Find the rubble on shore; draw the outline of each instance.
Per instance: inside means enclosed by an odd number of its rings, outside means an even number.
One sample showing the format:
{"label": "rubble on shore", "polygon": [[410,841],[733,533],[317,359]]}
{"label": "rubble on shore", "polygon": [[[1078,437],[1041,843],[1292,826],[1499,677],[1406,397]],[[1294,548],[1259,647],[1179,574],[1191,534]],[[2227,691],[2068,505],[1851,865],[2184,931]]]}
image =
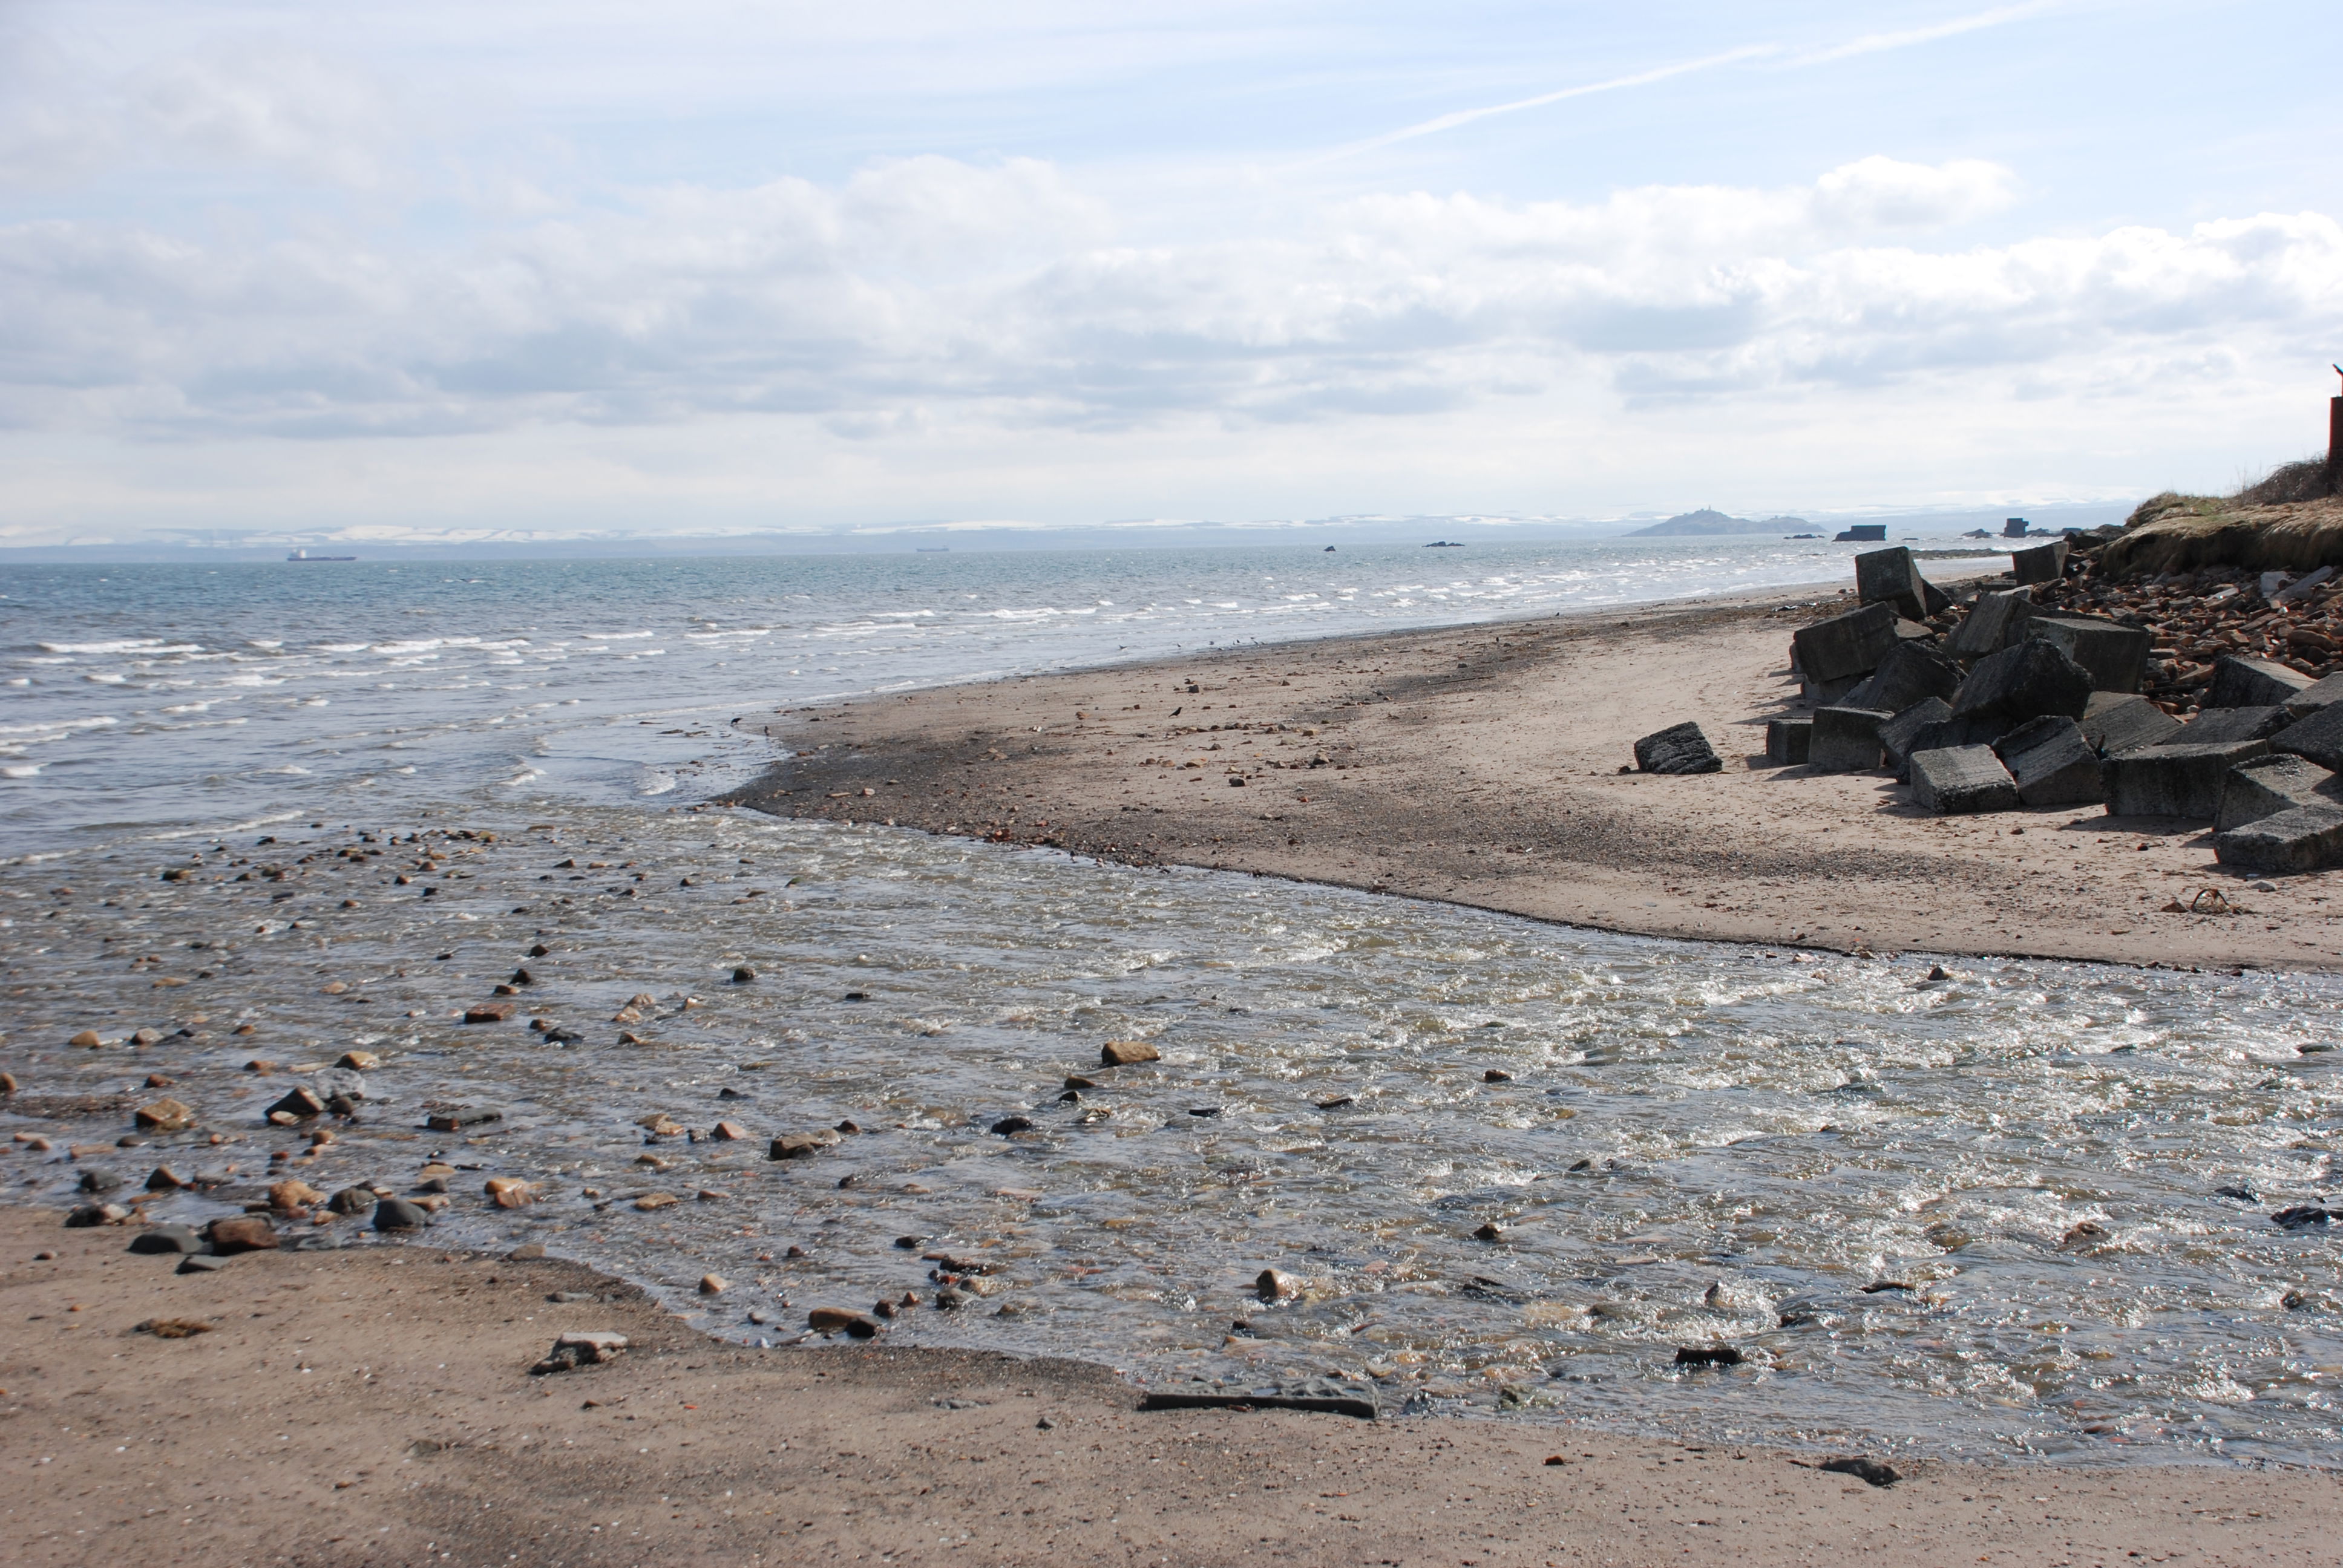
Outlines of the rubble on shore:
{"label": "rubble on shore", "polygon": [[[1794,711],[1769,719],[1765,766],[1804,766],[1818,773],[1893,769],[1916,807],[1938,815],[2103,804],[2108,816],[2198,819],[2213,827],[2216,859],[2235,869],[2273,875],[2343,866],[2343,577],[2327,565],[2301,575],[2215,565],[2129,579],[2099,568],[2126,531],[2102,528],[2015,552],[2011,573],[1982,582],[1958,601],[1927,582],[1909,548],[1871,550],[1855,557],[1857,606],[1798,629],[1789,653],[1802,691]],[[1635,744],[1640,771],[1691,772],[1663,759],[1708,749],[1696,725],[1678,723]]]}

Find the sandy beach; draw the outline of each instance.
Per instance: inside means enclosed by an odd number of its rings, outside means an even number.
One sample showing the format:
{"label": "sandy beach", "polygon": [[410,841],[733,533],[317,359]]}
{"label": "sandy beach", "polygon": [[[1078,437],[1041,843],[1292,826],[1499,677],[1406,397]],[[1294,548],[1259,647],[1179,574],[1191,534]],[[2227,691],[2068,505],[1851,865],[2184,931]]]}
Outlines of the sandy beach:
{"label": "sandy beach", "polygon": [[[2331,968],[2338,949],[2327,876],[2293,877],[2263,892],[2217,866],[2203,823],[2107,817],[2098,806],[1936,819],[1910,805],[1887,772],[1827,774],[1764,764],[1765,719],[1788,709],[1799,689],[1786,664],[1791,632],[1854,599],[1835,590],[1732,604],[1678,605],[1366,638],[1207,650],[1176,660],[960,687],[773,717],[765,729],[799,752],[738,799],[779,813],[894,824],[1057,846],[1088,857],[1246,869],[1641,934],[1855,950],[2021,955],[2188,967]],[[1726,761],[1722,775],[1667,777],[1624,772],[1635,738],[1686,719],[1699,722]],[[2212,917],[2166,911],[2207,885],[2226,888],[2240,912]]]}
{"label": "sandy beach", "polygon": [[[1879,1563],[2304,1564],[2330,1562],[2343,1497],[2328,1473],[2186,1465],[2021,1470],[1925,1462],[1886,1489],[1814,1467],[1823,1454],[1685,1445],[1579,1428],[1485,1421],[1362,1420],[1274,1412],[1139,1412],[1135,1392],[1101,1367],[929,1351],[743,1348],[700,1337],[625,1286],[574,1264],[450,1251],[421,1241],[325,1253],[246,1253],[214,1273],[178,1274],[173,1258],[126,1254],[121,1231],[63,1231],[54,1211],[0,1211],[0,1306],[7,1324],[0,1461],[17,1480],[5,1509],[12,1562],[62,1566],[126,1555],[155,1563],[616,1564],[791,1562],[1475,1564],[1657,1563],[1725,1553],[1745,1563]],[[527,1372],[560,1331],[622,1332],[631,1345],[615,1362],[544,1377]],[[157,1320],[207,1327],[178,1339],[139,1330]]]}

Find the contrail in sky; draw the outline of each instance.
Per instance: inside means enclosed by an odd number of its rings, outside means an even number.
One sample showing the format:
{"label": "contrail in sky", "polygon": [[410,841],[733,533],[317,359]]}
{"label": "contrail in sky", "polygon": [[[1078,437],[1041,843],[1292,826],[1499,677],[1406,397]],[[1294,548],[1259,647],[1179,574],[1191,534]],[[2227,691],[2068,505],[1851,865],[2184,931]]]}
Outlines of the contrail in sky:
{"label": "contrail in sky", "polygon": [[[1787,55],[1790,51],[1778,44],[1755,44],[1716,54],[1501,104],[1457,111],[1332,149],[1286,166],[1306,168],[1415,138],[1443,132],[1480,119],[1523,111],[1570,99],[1634,87],[1743,61]],[[1916,45],[2023,19],[2061,7],[2070,0],[2026,0],[1928,26],[1898,32],[1869,34],[1843,44],[1784,60],[1784,69],[1814,65],[1859,55]]]}

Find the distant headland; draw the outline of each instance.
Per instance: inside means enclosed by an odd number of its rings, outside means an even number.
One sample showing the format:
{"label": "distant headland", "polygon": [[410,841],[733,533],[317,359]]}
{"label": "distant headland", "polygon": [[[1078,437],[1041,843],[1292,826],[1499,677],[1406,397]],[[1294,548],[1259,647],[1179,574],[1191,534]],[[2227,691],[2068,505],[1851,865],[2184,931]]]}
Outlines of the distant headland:
{"label": "distant headland", "polygon": [[1738,518],[1713,508],[1706,508],[1682,514],[1633,532],[1628,537],[1669,537],[1781,534],[1806,530],[1810,526],[1805,518],[1785,516],[1758,519]]}

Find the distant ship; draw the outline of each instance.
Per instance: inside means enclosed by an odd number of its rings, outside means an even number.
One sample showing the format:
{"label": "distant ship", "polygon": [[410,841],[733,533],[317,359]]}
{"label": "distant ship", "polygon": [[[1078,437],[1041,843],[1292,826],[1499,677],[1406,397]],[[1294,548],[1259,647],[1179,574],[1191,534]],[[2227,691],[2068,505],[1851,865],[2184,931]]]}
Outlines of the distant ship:
{"label": "distant ship", "polygon": [[288,554],[287,560],[291,562],[342,562],[354,561],[357,558],[354,556],[311,556],[304,549],[297,548]]}

